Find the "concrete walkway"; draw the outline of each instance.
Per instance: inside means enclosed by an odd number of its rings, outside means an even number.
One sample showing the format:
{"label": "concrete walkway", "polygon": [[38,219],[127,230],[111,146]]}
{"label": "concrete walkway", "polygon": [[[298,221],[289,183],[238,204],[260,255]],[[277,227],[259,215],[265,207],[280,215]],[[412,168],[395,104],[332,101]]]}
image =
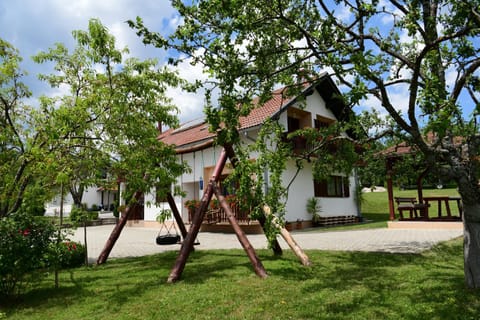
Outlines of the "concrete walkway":
{"label": "concrete walkway", "polygon": [[[383,229],[374,229],[350,231],[339,231],[321,232],[313,230],[297,232],[291,232],[295,240],[304,250],[313,249],[326,250],[388,252],[397,253],[418,253],[428,249],[440,242],[463,236],[463,230],[435,229]],[[125,227],[111,253],[109,258],[144,256],[179,249],[180,245],[159,246],[154,242],[159,229]],[[199,245],[195,247],[197,250],[242,248],[235,234],[210,233],[202,232],[198,236]],[[114,226],[110,225],[87,227],[87,241],[90,261],[95,262],[106,242]],[[257,234],[247,236],[255,249],[267,248],[266,236]],[[71,239],[83,243],[83,229],[77,229]],[[288,245],[279,237],[281,248],[288,249]]]}

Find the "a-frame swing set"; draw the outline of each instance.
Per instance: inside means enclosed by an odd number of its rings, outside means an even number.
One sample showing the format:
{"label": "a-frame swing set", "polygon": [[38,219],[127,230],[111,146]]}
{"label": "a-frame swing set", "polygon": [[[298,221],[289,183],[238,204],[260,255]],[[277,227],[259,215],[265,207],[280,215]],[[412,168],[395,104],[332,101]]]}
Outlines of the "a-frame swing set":
{"label": "a-frame swing set", "polygon": [[[167,195],[167,201],[172,211],[175,220],[180,230],[183,240],[182,245],[174,265],[168,278],[167,282],[172,283],[179,279],[185,267],[189,254],[193,249],[205,214],[212,197],[215,194],[229,221],[238,239],[251,262],[255,272],[259,277],[263,278],[267,277],[267,273],[246,235],[239,225],[231,209],[217,185],[219,181],[221,173],[225,166],[228,157],[235,168],[237,160],[232,145],[224,145],[212,175],[209,180],[199,206],[196,209],[188,233],[172,196],[169,192]],[[126,223],[137,202],[142,197],[142,192],[138,191],[133,196],[133,205],[126,208],[125,212],[113,230],[97,260],[97,264],[102,264],[106,262],[110,253]],[[280,234],[287,243],[303,265],[310,266],[310,261],[308,257],[293,239],[288,231],[283,227],[277,224],[280,229]],[[276,239],[272,247],[275,254],[281,254],[281,249]],[[263,228],[266,221],[265,216],[258,220]],[[264,211],[265,215],[271,214],[269,208],[265,206]]]}

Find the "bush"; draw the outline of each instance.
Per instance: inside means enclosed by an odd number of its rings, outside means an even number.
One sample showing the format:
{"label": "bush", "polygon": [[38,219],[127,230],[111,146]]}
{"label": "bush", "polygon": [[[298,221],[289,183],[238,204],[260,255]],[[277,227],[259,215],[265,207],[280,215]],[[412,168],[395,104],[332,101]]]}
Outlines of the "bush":
{"label": "bush", "polygon": [[72,241],[64,241],[59,244],[56,251],[58,255],[59,268],[63,269],[64,268],[73,268],[78,267],[83,265],[85,261],[85,247],[80,243]]}
{"label": "bush", "polygon": [[72,207],[70,214],[70,216],[69,216],[72,223],[77,224],[81,224],[85,221],[88,221],[89,219],[89,213],[86,209],[78,207]]}
{"label": "bush", "polygon": [[49,259],[51,252],[51,248],[55,241],[54,238],[56,228],[50,221],[41,217],[36,217],[21,211],[0,219],[0,296],[10,296],[18,293],[21,289],[22,285],[28,281],[28,276],[41,269],[49,267]]}
{"label": "bush", "polygon": [[97,220],[99,216],[99,212],[97,211],[90,211],[88,214],[88,220]]}

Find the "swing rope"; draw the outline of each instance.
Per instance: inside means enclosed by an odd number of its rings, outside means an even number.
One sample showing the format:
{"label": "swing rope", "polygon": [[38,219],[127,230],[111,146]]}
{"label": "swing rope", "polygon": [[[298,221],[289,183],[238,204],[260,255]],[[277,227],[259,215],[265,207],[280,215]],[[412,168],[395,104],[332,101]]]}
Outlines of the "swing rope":
{"label": "swing rope", "polygon": [[[181,242],[181,238],[174,221],[171,221],[171,223],[168,227],[165,223],[168,214],[164,214],[164,213],[169,211],[163,211],[163,209],[161,214],[157,219],[160,223],[161,221],[161,226],[159,231],[156,237],[156,244],[159,245],[163,245],[180,244]],[[172,230],[173,228],[174,232],[173,234]]]}

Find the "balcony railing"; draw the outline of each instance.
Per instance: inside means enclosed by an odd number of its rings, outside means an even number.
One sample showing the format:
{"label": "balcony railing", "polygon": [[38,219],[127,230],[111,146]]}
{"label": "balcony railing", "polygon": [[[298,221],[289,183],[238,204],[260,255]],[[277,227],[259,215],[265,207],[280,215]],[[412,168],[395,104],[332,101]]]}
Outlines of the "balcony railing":
{"label": "balcony railing", "polygon": [[[204,216],[203,223],[206,224],[214,224],[229,223],[228,218],[226,213],[216,201],[217,200],[211,200],[213,201],[210,206],[207,210]],[[233,201],[228,201],[231,209],[237,221],[238,222],[244,224],[250,224],[251,221],[250,216],[250,212],[241,210],[240,206],[237,202]],[[190,224],[192,221],[195,209],[192,205],[188,209],[188,218]]]}
{"label": "balcony railing", "polygon": [[307,142],[307,139],[301,136],[296,136],[292,138],[288,139],[286,133],[283,138],[283,142],[289,144],[294,154],[301,154],[313,150],[313,146],[312,144]]}

